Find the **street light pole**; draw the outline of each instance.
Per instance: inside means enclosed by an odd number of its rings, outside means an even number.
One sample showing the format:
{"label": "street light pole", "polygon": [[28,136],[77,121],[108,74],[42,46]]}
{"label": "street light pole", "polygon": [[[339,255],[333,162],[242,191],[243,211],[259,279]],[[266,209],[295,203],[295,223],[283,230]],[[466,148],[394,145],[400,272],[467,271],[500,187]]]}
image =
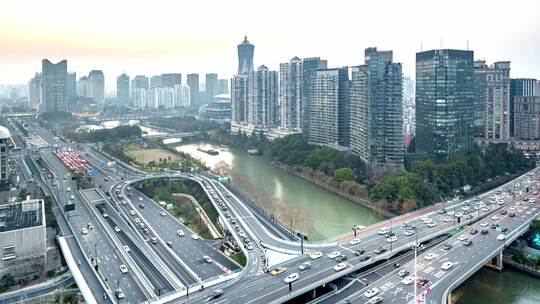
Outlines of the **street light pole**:
{"label": "street light pole", "polygon": [[418,245],[417,240],[414,245],[414,284],[414,299],[416,303],[417,297],[417,251]]}

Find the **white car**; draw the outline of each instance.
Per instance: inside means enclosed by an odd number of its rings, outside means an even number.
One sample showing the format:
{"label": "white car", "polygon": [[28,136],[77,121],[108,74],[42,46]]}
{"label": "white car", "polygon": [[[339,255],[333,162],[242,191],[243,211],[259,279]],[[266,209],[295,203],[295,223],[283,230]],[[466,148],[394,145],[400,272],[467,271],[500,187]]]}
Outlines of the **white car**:
{"label": "white car", "polygon": [[166,212],[165,211],[161,211],[160,214],[162,216],[166,216]]}
{"label": "white car", "polygon": [[66,189],[66,192],[70,192],[71,190],[70,186],[69,188],[68,186]]}
{"label": "white car", "polygon": [[445,217],[444,220],[444,222],[450,222],[454,220],[450,217]]}
{"label": "white car", "polygon": [[431,223],[427,223],[427,226],[431,228],[435,227],[436,225],[437,227],[437,223],[435,222],[429,222]]}
{"label": "white car", "polygon": [[334,251],[332,252],[327,255],[328,258],[333,259],[342,254],[338,251]]}
{"label": "white car", "polygon": [[126,265],[122,264],[121,266],[120,264],[120,271],[124,274],[128,272],[128,269]]}
{"label": "white car", "polygon": [[125,252],[130,252],[130,248],[126,245],[123,245],[123,248]]}
{"label": "white car", "polygon": [[297,280],[298,280],[299,276],[299,274],[297,273],[291,273],[293,274],[289,274],[284,280],[284,282],[288,284],[289,283],[291,283]]}
{"label": "white car", "polygon": [[404,233],[404,235],[409,236],[413,235],[414,233],[414,232],[410,230],[406,230]]}
{"label": "white car", "polygon": [[446,262],[442,264],[441,269],[445,270],[449,270],[453,265],[453,263],[451,262]]}
{"label": "white car", "polygon": [[74,200],[75,198],[74,194],[73,196],[72,194],[70,197],[71,200]]}
{"label": "white car", "polygon": [[389,232],[389,229],[386,227],[382,227],[384,228],[380,228],[377,232],[379,235],[383,235]]}
{"label": "white car", "polygon": [[335,265],[333,269],[336,271],[340,271],[346,268],[347,266],[347,264],[345,263],[340,263],[336,265]]}
{"label": "white car", "polygon": [[315,260],[320,258],[321,256],[322,258],[323,253],[319,251],[315,252],[311,252],[309,255],[312,260]]}
{"label": "white car", "polygon": [[360,243],[361,241],[360,239],[356,238],[352,239],[349,243],[351,244],[349,245],[355,245]]}
{"label": "white car", "polygon": [[144,198],[140,197],[137,199],[141,202],[144,200],[142,199]]}
{"label": "white car", "polygon": [[121,232],[121,229],[117,226],[115,226],[114,229],[116,232]]}
{"label": "white car", "polygon": [[135,216],[136,214],[137,213],[133,210],[131,210],[129,211],[130,215]]}
{"label": "white car", "polygon": [[191,237],[193,240],[198,240],[199,238],[200,237],[196,234],[192,234]]}
{"label": "white car", "polygon": [[385,240],[389,243],[391,243],[397,241],[397,237],[395,236],[393,236],[388,238]]}
{"label": "white car", "polygon": [[497,220],[500,218],[496,215],[494,215],[490,218],[493,220]]}
{"label": "white car", "polygon": [[408,285],[412,283],[414,281],[414,277],[410,276],[408,276],[401,281],[404,285]]}
{"label": "white car", "polygon": [[456,214],[455,213],[454,211],[453,211],[448,211],[447,214],[451,216]]}
{"label": "white car", "polygon": [[134,220],[137,224],[141,222],[142,221],[138,218],[135,218]]}
{"label": "white car", "polygon": [[467,238],[468,237],[464,235],[460,235],[458,238],[459,241],[465,241]]}
{"label": "white car", "polygon": [[378,288],[374,287],[366,291],[363,295],[368,298],[370,298],[378,294],[379,291]]}
{"label": "white car", "polygon": [[460,208],[464,211],[467,211],[471,209],[467,206],[463,206]]}
{"label": "white car", "polygon": [[430,221],[429,217],[426,216],[422,216],[420,219],[424,222],[428,221],[429,219]]}
{"label": "white car", "polygon": [[81,231],[82,234],[84,235],[88,234],[88,230],[86,228],[82,228]]}
{"label": "white car", "polygon": [[302,263],[299,267],[299,269],[303,271],[311,267],[311,263],[309,262],[306,262]]}
{"label": "white car", "polygon": [[487,222],[483,222],[479,225],[482,227],[487,227],[489,224]]}
{"label": "white car", "polygon": [[457,212],[455,215],[455,217],[461,217],[464,215],[460,212]]}
{"label": "white car", "polygon": [[177,235],[182,236],[182,237],[186,235],[185,234],[182,230],[177,230]]}
{"label": "white car", "polygon": [[500,234],[497,236],[497,240],[502,241],[506,239],[506,236],[504,234]]}
{"label": "white car", "polygon": [[432,260],[432,259],[437,257],[437,255],[433,253],[429,253],[425,255],[424,258],[426,260]]}

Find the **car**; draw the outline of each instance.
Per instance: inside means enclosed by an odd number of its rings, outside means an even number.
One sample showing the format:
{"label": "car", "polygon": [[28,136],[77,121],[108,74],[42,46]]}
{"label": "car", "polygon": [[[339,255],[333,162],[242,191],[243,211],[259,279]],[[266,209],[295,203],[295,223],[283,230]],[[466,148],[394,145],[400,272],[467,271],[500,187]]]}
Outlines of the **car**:
{"label": "car", "polygon": [[121,232],[121,229],[117,226],[115,226],[114,229],[116,232]]}
{"label": "car", "polygon": [[360,262],[363,262],[368,260],[372,258],[371,257],[370,255],[362,255],[364,256],[360,256],[359,259]]}
{"label": "car", "polygon": [[202,258],[204,262],[208,263],[209,264],[213,263],[213,260],[208,256],[204,255]]}
{"label": "car", "polygon": [[355,251],[355,255],[358,256],[359,256],[365,253],[365,250],[363,249],[359,249]]}
{"label": "car", "polygon": [[323,253],[319,251],[315,251],[317,252],[310,252],[309,255],[312,260],[315,260],[321,257],[322,257]]}
{"label": "car", "polygon": [[468,238],[467,237],[466,235],[460,235],[458,238],[458,240],[463,241],[464,241]]}
{"label": "car", "polygon": [[395,233],[391,231],[389,233],[388,231],[385,235],[384,234],[385,238],[389,238],[390,237],[395,236]]}
{"label": "car", "polygon": [[380,247],[376,249],[373,251],[377,254],[381,254],[387,251],[388,250],[384,247]]}
{"label": "car", "polygon": [[144,209],[145,207],[145,205],[141,203],[140,205],[139,203],[139,208]]}
{"label": "car", "polygon": [[334,251],[328,254],[327,255],[328,258],[333,259],[341,255],[342,254],[338,251]]}
{"label": "car", "polygon": [[[505,210],[503,210],[499,213],[502,215],[506,215],[507,213],[507,211]],[[511,207],[513,208],[510,208],[510,210],[515,210],[515,207]]]}
{"label": "car", "polygon": [[179,229],[178,231],[177,229],[177,235],[182,237],[186,235],[185,234],[184,231],[183,231]]}
{"label": "car", "polygon": [[342,254],[338,256],[334,259],[338,262],[342,262],[348,259],[348,257],[346,255]]}
{"label": "car", "polygon": [[165,211],[161,211],[160,214],[162,216],[166,216],[166,212]]}
{"label": "car", "polygon": [[474,229],[471,229],[469,233],[472,235],[474,235],[478,233],[478,230]]}
{"label": "car", "polygon": [[138,217],[134,219],[135,223],[139,224],[140,222],[141,224],[141,221]]}
{"label": "car", "polygon": [[500,218],[496,215],[493,215],[491,218],[491,220],[497,220]]}
{"label": "car", "polygon": [[438,211],[439,214],[443,214],[447,212],[445,208],[443,208]]}
{"label": "car", "polygon": [[297,280],[298,280],[299,276],[299,274],[297,273],[292,273],[288,275],[284,280],[284,282],[288,284],[293,282]]}
{"label": "car", "polygon": [[470,210],[470,207],[468,206],[462,206],[461,209],[462,211],[466,211]]}
{"label": "car", "polygon": [[503,232],[505,232],[509,229],[505,227],[504,227],[500,227],[500,231]]}
{"label": "car", "polygon": [[468,214],[466,217],[466,220],[470,220],[473,219],[473,215],[472,214]]}
{"label": "car", "polygon": [[377,296],[370,299],[370,300],[365,303],[367,304],[378,304],[383,303],[383,298],[381,296]]}
{"label": "car", "polygon": [[482,211],[487,212],[490,210],[488,207],[484,207],[483,209],[482,207]]}
{"label": "car", "polygon": [[431,283],[428,279],[420,278],[417,281],[417,285],[421,287],[425,287],[430,285]]}
{"label": "car", "polygon": [[150,232],[148,228],[143,228],[142,230],[145,235],[148,235]]}
{"label": "car", "polygon": [[71,200],[74,200],[75,198],[74,194],[73,196],[72,194],[70,197]]}
{"label": "car", "polygon": [[125,252],[130,252],[130,250],[129,246],[125,245],[122,246]]}
{"label": "car", "polygon": [[142,202],[143,200],[143,198],[142,197],[138,197],[138,201]]}
{"label": "car", "polygon": [[119,288],[115,290],[115,296],[118,298],[116,299],[121,299],[125,298],[125,296],[121,289]]}
{"label": "car", "polygon": [[405,236],[410,236],[414,234],[414,232],[410,230],[406,230],[404,233]]}
{"label": "car", "polygon": [[88,230],[86,228],[82,228],[81,230],[81,234],[84,235],[88,234]]}
{"label": "car", "polygon": [[361,241],[360,239],[356,238],[352,239],[349,243],[351,244],[349,245],[355,245],[360,243]]}
{"label": "car", "polygon": [[442,248],[445,250],[447,250],[447,251],[452,249],[452,245],[448,244],[443,244]]}
{"label": "car", "polygon": [[493,224],[490,226],[492,229],[496,229],[498,226],[498,224]]}
{"label": "car", "polygon": [[424,222],[430,220],[429,217],[425,216],[422,216],[420,219]]}
{"label": "car", "polygon": [[166,244],[169,248],[172,248],[173,247],[173,243],[169,241],[167,241]]}
{"label": "car", "polygon": [[280,267],[275,267],[275,268],[271,270],[271,275],[274,276],[278,275],[286,271],[287,269],[286,267],[278,266]]}
{"label": "car", "polygon": [[122,264],[121,266],[120,264],[120,268],[119,266],[121,273],[122,273],[124,274],[128,272],[128,269],[126,265]]}
{"label": "car", "polygon": [[347,264],[345,263],[340,263],[336,265],[332,268],[336,271],[340,271],[346,268],[347,266]]}
{"label": "car", "polygon": [[94,230],[94,225],[90,223],[87,224],[88,229],[92,230],[93,228]]}
{"label": "car", "polygon": [[382,227],[384,228],[381,228],[376,232],[380,235],[384,235],[389,232],[389,231],[387,227]]}
{"label": "car", "polygon": [[450,217],[445,217],[444,220],[444,222],[450,222],[454,220]]}
{"label": "car", "polygon": [[435,227],[436,225],[437,227],[437,223],[435,222],[430,222],[426,224],[428,225],[427,226],[431,228]]}
{"label": "car", "polygon": [[368,289],[363,295],[368,298],[372,298],[373,297],[379,293],[379,289],[375,287],[371,287],[373,288]]}
{"label": "car", "polygon": [[137,213],[133,210],[131,210],[129,211],[130,215],[135,216],[136,214]]}
{"label": "car", "polygon": [[397,237],[396,236],[392,236],[386,239],[386,241],[390,243],[397,241]]}
{"label": "car", "polygon": [[455,214],[456,215],[454,216],[458,218],[463,216],[463,214],[464,213],[458,212]]}
{"label": "car", "polygon": [[455,212],[453,211],[448,211],[447,214],[451,216],[455,215]]}
{"label": "car", "polygon": [[410,272],[405,269],[403,269],[398,272],[398,276],[403,278],[404,277],[408,275],[409,273]]}
{"label": "car", "polygon": [[472,241],[467,239],[468,240],[466,240],[461,243],[465,246],[470,246],[472,245]]}
{"label": "car", "polygon": [[479,225],[482,227],[486,227],[490,225],[486,222],[483,222]]}
{"label": "car", "polygon": [[515,217],[515,213],[513,212],[509,212],[508,215],[510,217]]}
{"label": "car", "polygon": [[442,264],[441,269],[445,270],[449,270],[453,265],[453,263],[448,261],[446,262],[445,262]]}
{"label": "car", "polygon": [[433,253],[429,253],[425,255],[424,258],[426,260],[431,260],[437,257],[437,254]]}
{"label": "car", "polygon": [[71,190],[70,186],[69,188],[68,186],[66,189],[66,192],[70,192]]}
{"label": "car", "polygon": [[303,263],[299,266],[299,269],[302,271],[309,269],[311,267],[311,263],[309,262],[305,262]]}
{"label": "car", "polygon": [[209,302],[214,300],[218,298],[222,295],[223,295],[224,291],[221,289],[215,289],[217,290],[213,290],[211,294],[204,302]]}
{"label": "car", "polygon": [[244,247],[248,250],[253,250],[254,248],[254,246],[252,244],[248,244]]}
{"label": "car", "polygon": [[484,235],[488,234],[488,230],[487,229],[483,229],[479,232],[483,235]]}
{"label": "car", "polygon": [[153,238],[150,238],[150,242],[155,245],[159,243],[158,242],[156,238],[155,237],[151,237]]}
{"label": "car", "polygon": [[198,235],[196,234],[191,234],[191,238],[194,240],[199,240],[200,239]]}
{"label": "car", "polygon": [[414,277],[410,276],[407,276],[409,277],[405,277],[401,282],[405,285],[408,285],[412,283],[414,281]]}
{"label": "car", "polygon": [[127,201],[125,200],[121,200],[121,204],[123,205],[127,205]]}
{"label": "car", "polygon": [[497,240],[502,241],[506,239],[506,235],[502,234],[500,234],[497,236]]}

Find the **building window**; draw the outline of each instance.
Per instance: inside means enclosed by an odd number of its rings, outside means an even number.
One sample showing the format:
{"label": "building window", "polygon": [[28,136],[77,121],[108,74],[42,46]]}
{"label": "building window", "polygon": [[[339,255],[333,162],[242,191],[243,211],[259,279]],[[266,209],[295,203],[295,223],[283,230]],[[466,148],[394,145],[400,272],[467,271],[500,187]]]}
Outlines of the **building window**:
{"label": "building window", "polygon": [[6,260],[13,259],[16,257],[15,251],[15,247],[13,246],[8,246],[3,248],[3,253],[2,260]]}

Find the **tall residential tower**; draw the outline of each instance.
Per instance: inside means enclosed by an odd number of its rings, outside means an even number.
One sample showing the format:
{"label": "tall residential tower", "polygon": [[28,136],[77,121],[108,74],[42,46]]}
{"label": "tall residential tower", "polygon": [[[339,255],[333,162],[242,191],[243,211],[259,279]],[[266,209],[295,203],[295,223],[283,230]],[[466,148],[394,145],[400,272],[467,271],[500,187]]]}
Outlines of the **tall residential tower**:
{"label": "tall residential tower", "polygon": [[238,54],[238,73],[236,74],[241,74],[248,73],[252,72],[254,68],[253,64],[254,50],[254,45],[247,40],[247,36],[245,36],[244,41],[237,46]]}

